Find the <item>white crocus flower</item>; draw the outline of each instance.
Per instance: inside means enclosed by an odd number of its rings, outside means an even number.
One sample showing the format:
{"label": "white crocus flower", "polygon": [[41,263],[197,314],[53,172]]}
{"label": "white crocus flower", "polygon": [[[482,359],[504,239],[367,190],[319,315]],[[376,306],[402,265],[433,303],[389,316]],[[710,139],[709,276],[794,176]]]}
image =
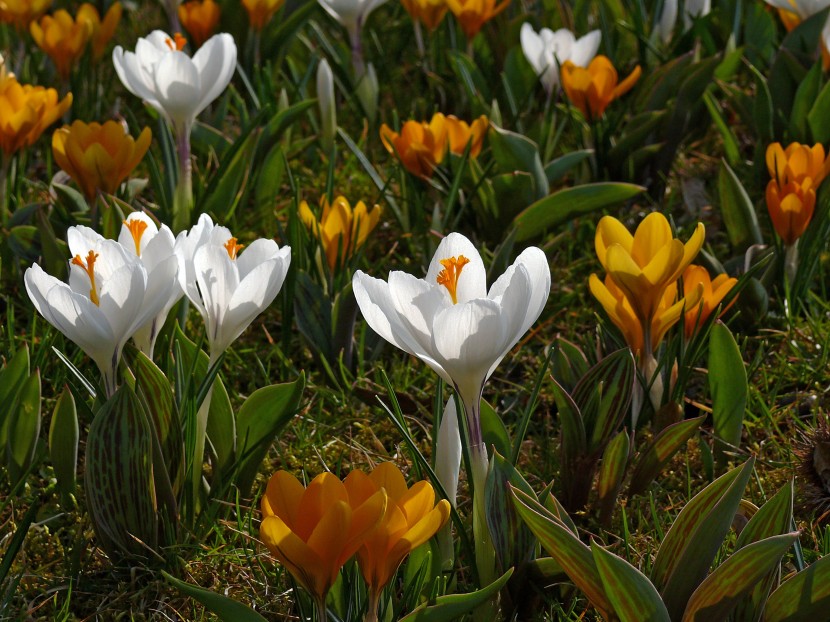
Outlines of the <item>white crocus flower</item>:
{"label": "white crocus flower", "polygon": [[547,92],[551,93],[560,84],[559,67],[569,60],[579,67],[587,67],[598,51],[601,38],[601,34],[599,30],[592,31],[577,40],[573,33],[564,28],[554,31],[544,27],[537,34],[529,23],[524,23],[520,32],[520,39],[523,52],[528,61],[539,76]]}
{"label": "white crocus flower", "polygon": [[821,11],[830,6],[830,0],[766,0],[768,5],[791,12],[798,16],[800,20],[804,20]]}
{"label": "white crocus flower", "polygon": [[354,37],[359,31],[365,23],[370,13],[376,8],[388,0],[318,0],[320,5],[349,32],[350,36]]}
{"label": "white crocus flower", "polygon": [[178,131],[184,128],[188,130],[197,116],[224,91],[231,79],[236,67],[237,50],[233,37],[226,33],[214,35],[200,48],[192,58],[182,51],[183,41],[180,36],[172,37],[160,30],[155,30],[147,38],[139,38],[134,52],[125,51],[120,45],[113,50],[113,61],[116,72],[126,88],[165,116],[174,128]]}
{"label": "white crocus flower", "polygon": [[[659,37],[665,43],[669,43],[673,33],[678,11],[678,0],[665,0],[663,6],[662,12],[655,28],[655,35]],[[683,19],[684,25],[684,31],[691,28],[694,18],[701,17],[709,14],[711,10],[711,0],[686,0],[684,3]]]}
{"label": "white crocus flower", "polygon": [[180,263],[179,281],[186,295],[201,314],[205,322],[211,361],[215,361],[264,309],[272,303],[284,282],[290,263],[290,246],[279,247],[272,239],[258,239],[243,249],[227,228],[215,225],[207,215],[203,214],[196,225],[189,232],[180,234],[176,242],[176,250]]}
{"label": "white crocus flower", "polygon": [[[178,262],[174,252],[175,239],[170,228],[164,225],[159,229],[153,220],[143,212],[132,212],[125,220],[119,235],[118,241],[129,254],[135,255],[144,266],[151,279],[157,267],[170,257],[173,257],[178,267]],[[152,359],[154,347],[158,332],[165,322],[170,309],[184,294],[178,280],[176,280],[167,298],[156,316],[152,317],[133,334],[133,340],[137,348]]]}
{"label": "white crocus flower", "polygon": [[116,388],[116,373],[124,344],[141,327],[157,315],[175,286],[177,265],[175,257],[170,256],[158,263],[150,275],[142,263],[132,256],[116,241],[105,239],[88,227],[69,227],[67,241],[73,258],[70,262],[68,284],[48,275],[36,264],[27,270],[24,277],[27,293],[40,314],[90,356],[98,366],[102,374],[107,395],[112,395]]}

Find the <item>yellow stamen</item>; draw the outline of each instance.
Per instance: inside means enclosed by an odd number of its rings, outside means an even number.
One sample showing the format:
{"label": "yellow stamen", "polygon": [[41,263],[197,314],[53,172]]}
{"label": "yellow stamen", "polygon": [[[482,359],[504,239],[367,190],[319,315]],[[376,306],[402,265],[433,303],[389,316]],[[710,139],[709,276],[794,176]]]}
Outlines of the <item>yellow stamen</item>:
{"label": "yellow stamen", "polygon": [[165,42],[170,49],[176,51],[181,51],[185,46],[188,40],[180,33],[178,32],[174,34],[174,38],[172,39],[168,37]]}
{"label": "yellow stamen", "polygon": [[86,264],[79,254],[72,259],[71,263],[80,267],[86,272],[90,280],[91,287],[90,292],[90,299],[97,307],[99,304],[99,300],[96,289],[94,269],[95,262],[99,255],[90,249],[86,259]]}
{"label": "yellow stamen", "polygon": [[462,255],[456,257],[440,260],[441,265],[445,267],[438,275],[436,280],[438,284],[446,287],[450,294],[453,304],[457,304],[457,287],[459,277],[464,266],[471,261]]}
{"label": "yellow stamen", "polygon": [[141,220],[136,219],[131,221],[124,220],[122,224],[125,224],[130,232],[134,241],[136,254],[137,256],[141,256],[140,249],[140,245],[141,239],[147,227],[147,223]]}
{"label": "yellow stamen", "polygon": [[244,247],[244,245],[238,244],[236,237],[231,237],[224,246],[227,251],[229,256],[232,260],[236,259],[238,254]]}

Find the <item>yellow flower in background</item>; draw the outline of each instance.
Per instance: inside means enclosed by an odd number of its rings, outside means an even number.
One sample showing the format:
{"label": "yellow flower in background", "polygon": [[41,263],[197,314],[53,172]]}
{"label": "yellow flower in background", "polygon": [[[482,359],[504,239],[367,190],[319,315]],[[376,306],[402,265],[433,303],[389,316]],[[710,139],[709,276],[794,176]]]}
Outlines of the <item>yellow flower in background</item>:
{"label": "yellow flower in background", "polygon": [[85,22],[89,23],[92,29],[91,44],[93,60],[99,60],[104,54],[109,43],[113,37],[121,19],[123,10],[120,2],[115,2],[110,7],[102,20],[98,11],[94,5],[87,3],[82,4],[75,18],[78,23]]}
{"label": "yellow flower in background", "polygon": [[248,13],[250,24],[253,29],[258,31],[263,29],[273,16],[283,5],[285,0],[241,0]]}
{"label": "yellow flower in background", "polygon": [[584,117],[590,121],[600,118],[610,103],[630,90],[641,76],[641,69],[638,65],[627,78],[620,83],[618,73],[607,56],[597,55],[587,67],[581,67],[570,61],[566,61],[561,68],[561,83],[570,102],[581,111]]}
{"label": "yellow flower in background", "polygon": [[495,17],[501,12],[510,4],[510,0],[503,0],[498,5],[495,0],[446,0],[448,6],[460,24],[467,38],[471,40],[476,36],[484,24]]}
{"label": "yellow flower in background", "polygon": [[68,94],[63,100],[59,99],[58,93],[55,89],[29,85],[21,85],[14,76],[10,75],[0,82],[0,146],[7,158],[22,148],[32,145],[41,135],[46,128],[58,120],[68,109],[72,102],[72,93]]}
{"label": "yellow flower in background", "polygon": [[442,162],[447,149],[448,139],[448,130],[445,116],[441,113],[435,113],[429,123],[410,120],[406,121],[402,127],[400,133],[395,132],[384,123],[380,130],[380,137],[388,152],[397,156],[406,169],[415,175],[425,179],[431,177],[436,166]]}
{"label": "yellow flower in background", "polygon": [[703,224],[699,223],[685,246],[679,239],[674,238],[668,221],[661,213],[655,212],[650,214],[641,222],[633,237],[619,220],[610,216],[603,217],[598,224],[595,239],[595,248],[600,262],[631,303],[634,312],[644,326],[649,325],[658,309],[667,287],[674,283],[699,252],[704,240],[705,232]]}
{"label": "yellow flower in background", "polygon": [[104,124],[76,121],[55,131],[52,138],[52,146],[55,162],[79,185],[88,201],[93,201],[99,191],[113,195],[120,185],[136,167],[146,153],[150,145],[152,135],[150,128],[145,128],[136,140],[129,135],[121,124],[115,121],[108,121]]}
{"label": "yellow flower in background", "polygon": [[178,14],[182,25],[194,41],[196,47],[201,47],[203,43],[215,33],[222,13],[219,6],[214,0],[190,0],[178,6]]}
{"label": "yellow flower in background", "polygon": [[260,537],[274,556],[315,599],[320,604],[334,583],[343,564],[355,554],[382,519],[387,503],[386,492],[379,490],[359,503],[353,503],[345,485],[333,474],[325,472],[314,478],[306,489],[291,473],[279,471],[270,478],[261,504],[263,518],[260,528]]}
{"label": "yellow flower in background", "polygon": [[382,209],[378,204],[369,211],[364,202],[360,200],[353,208],[345,197],[339,195],[331,205],[324,195],[320,200],[322,214],[319,223],[306,201],[302,201],[299,208],[300,218],[309,229],[321,242],[330,270],[334,271],[338,265],[343,265],[365,242],[369,234],[378,224]]}
{"label": "yellow flower in background", "polygon": [[18,30],[23,31],[28,29],[31,22],[41,17],[51,6],[53,0],[0,0],[0,21],[7,23],[13,24]]}
{"label": "yellow flower in background", "polygon": [[401,0],[401,3],[414,21],[420,21],[430,31],[434,31],[442,21],[449,8],[446,0]]}
{"label": "yellow flower in background", "polygon": [[415,549],[429,540],[448,520],[450,513],[450,503],[444,498],[436,504],[434,490],[427,481],[421,481],[408,488],[404,477],[400,470],[391,462],[380,463],[369,475],[359,471],[353,471],[346,477],[344,484],[349,493],[352,505],[361,504],[383,489],[387,496],[387,506],[385,514],[375,530],[368,535],[357,554],[360,568],[369,590],[369,620],[376,610],[382,590],[391,580],[404,558]]}
{"label": "yellow flower in background", "polygon": [[[703,325],[721,303],[725,297],[737,283],[737,279],[722,273],[712,279],[705,267],[697,265],[689,265],[683,273],[683,281],[684,293],[687,299],[691,300],[695,291],[700,290],[701,294],[699,304],[689,303],[685,311],[685,332],[687,339],[693,335],[698,326]],[[721,316],[736,302],[734,298],[728,306],[721,310]]]}
{"label": "yellow flower in background", "polygon": [[479,155],[482,147],[485,134],[489,126],[489,120],[484,114],[470,124],[464,121],[459,119],[453,115],[450,115],[445,118],[450,152],[461,156],[466,148],[468,143],[472,141],[470,152],[470,157],[475,158]]}
{"label": "yellow flower in background", "polygon": [[38,21],[33,21],[30,25],[30,32],[35,42],[53,61],[62,79],[67,79],[72,68],[84,53],[86,46],[92,35],[92,23],[82,19],[76,21],[67,11],[60,9],[52,15],[45,15]]}
{"label": "yellow flower in background", "polygon": [[816,195],[818,188],[830,170],[830,158],[826,157],[824,147],[819,143],[812,147],[798,143],[792,143],[784,149],[780,143],[772,143],[766,150],[766,162],[771,179],[766,188],[766,198],[768,210],[775,229],[787,246],[791,246],[804,233],[812,218],[815,209]]}
{"label": "yellow flower in background", "polygon": [[611,276],[606,275],[604,283],[593,273],[589,280],[590,291],[603,307],[611,320],[621,331],[626,342],[633,353],[639,357],[649,356],[656,351],[666,333],[684,315],[684,309],[695,308],[699,305],[702,293],[702,287],[692,287],[685,292],[685,298],[677,300],[677,282],[669,284],[663,291],[649,326],[650,351],[646,352],[645,337],[642,323],[622,289],[616,284]]}

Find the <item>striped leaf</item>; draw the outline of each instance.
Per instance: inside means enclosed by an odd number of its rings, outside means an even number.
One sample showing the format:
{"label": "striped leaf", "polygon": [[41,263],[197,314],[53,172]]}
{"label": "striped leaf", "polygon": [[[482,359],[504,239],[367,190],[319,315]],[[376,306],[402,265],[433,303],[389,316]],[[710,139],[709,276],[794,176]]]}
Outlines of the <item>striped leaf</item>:
{"label": "striped leaf", "polygon": [[667,426],[656,436],[652,442],[637,458],[632,472],[628,492],[629,496],[643,493],[673,457],[697,431],[706,416],[696,418],[683,421]]}
{"label": "striped leaf", "polygon": [[557,338],[553,344],[554,352],[551,362],[552,376],[562,388],[571,393],[582,376],[586,374],[589,368],[588,362],[582,350],[574,344],[562,338]]}
{"label": "striped leaf", "polygon": [[461,619],[466,615],[481,606],[485,605],[495,597],[507,583],[513,573],[512,567],[500,577],[480,590],[464,594],[451,594],[439,597],[434,600],[420,606],[398,622],[451,622]]}
{"label": "striped leaf", "polygon": [[75,492],[77,459],[78,455],[79,429],[77,413],[74,398],[68,386],[64,387],[53,412],[49,432],[49,451],[59,490],[65,500]]}
{"label": "striped leaf", "polygon": [[166,580],[184,594],[201,603],[207,609],[217,615],[222,622],[266,622],[266,618],[244,604],[218,593],[177,579],[163,570],[162,574]]}
{"label": "striped leaf", "polygon": [[604,451],[597,483],[598,502],[600,509],[600,521],[605,523],[610,520],[615,502],[625,474],[629,456],[630,444],[627,430],[623,429],[613,438]]}
{"label": "striped leaf", "polygon": [[[23,345],[15,354],[0,373],[0,404],[7,405],[13,404],[23,384],[30,375],[30,359],[28,345]],[[0,408],[0,448],[6,447],[8,424],[8,419],[13,409],[8,408]]]}
{"label": "striped leaf", "polygon": [[294,382],[263,387],[251,394],[241,407],[236,419],[237,441],[237,452],[233,470],[236,476],[234,482],[243,496],[247,496],[264,457],[277,435],[296,413],[305,383],[304,373]]}
{"label": "striped leaf", "polygon": [[7,463],[11,482],[15,483],[23,477],[29,469],[35,457],[41,422],[41,389],[40,372],[36,369],[23,383],[12,408],[9,418],[6,449]]}
{"label": "striped leaf", "polygon": [[708,381],[712,397],[712,413],[715,438],[715,453],[721,463],[725,462],[724,451],[740,445],[743,420],[748,396],[747,376],[740,350],[732,334],[723,322],[717,320],[712,326],[709,340]]}
{"label": "striped leaf", "polygon": [[659,590],[673,620],[680,618],[691,595],[705,577],[730,527],[754,465],[754,459],[750,458],[742,467],[731,470],[710,484],[693,498],[678,515],[666,536],[655,558],[651,577],[652,581]]}
{"label": "striped leaf", "polygon": [[781,559],[798,537],[798,532],[775,536],[749,544],[732,555],[704,580],[689,598],[682,620],[684,622],[707,622],[713,620],[725,620],[736,606],[757,584],[778,567]]}
{"label": "striped leaf", "polygon": [[153,482],[152,453],[153,434],[141,403],[129,386],[123,384],[97,413],[90,428],[87,442],[84,486],[90,515],[100,545],[113,560],[147,558],[148,549],[155,549],[158,531],[155,490]]}
{"label": "striped leaf", "polygon": [[830,607],[830,554],[820,559],[804,570],[787,579],[779,588],[772,593],[767,601],[764,611],[764,622],[801,622],[805,620],[825,620]]}
{"label": "striped leaf", "polygon": [[592,540],[591,548],[597,569],[605,589],[605,593],[613,608],[617,618],[622,622],[640,622],[644,620],[651,622],[671,622],[667,610],[657,590],[645,575],[625,560],[611,553]]}
{"label": "striped leaf", "polygon": [[543,506],[522,491],[512,488],[514,505],[525,523],[539,540],[543,548],[561,567],[575,585],[584,592],[591,604],[598,609],[605,619],[611,619],[614,609],[605,593],[605,587],[596,565],[591,549],[583,543],[579,539],[570,529]]}

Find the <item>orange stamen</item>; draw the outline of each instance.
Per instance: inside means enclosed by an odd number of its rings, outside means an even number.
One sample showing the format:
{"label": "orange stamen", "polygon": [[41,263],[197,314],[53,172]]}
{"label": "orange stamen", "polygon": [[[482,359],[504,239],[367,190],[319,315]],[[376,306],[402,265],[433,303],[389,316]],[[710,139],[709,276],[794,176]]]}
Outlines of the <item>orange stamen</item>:
{"label": "orange stamen", "polygon": [[94,269],[95,262],[99,255],[91,250],[90,250],[86,259],[86,264],[79,254],[72,259],[71,263],[80,267],[86,272],[90,280],[91,287],[90,292],[90,299],[97,307],[99,304],[99,300],[96,289]]}
{"label": "orange stamen", "polygon": [[229,256],[232,260],[236,259],[239,252],[243,249],[245,245],[238,244],[236,237],[231,237],[224,246],[227,251]]}
{"label": "orange stamen", "polygon": [[174,39],[168,38],[164,41],[170,49],[176,51],[180,51],[184,48],[187,43],[187,39],[180,33],[178,32],[174,34]]}
{"label": "orange stamen", "polygon": [[122,224],[126,225],[132,236],[135,246],[136,255],[140,257],[140,245],[141,239],[147,227],[147,222],[136,219],[131,221],[124,220]]}
{"label": "orange stamen", "polygon": [[457,287],[459,277],[464,266],[471,261],[461,254],[461,256],[440,260],[441,265],[445,267],[438,275],[436,280],[438,284],[446,287],[450,294],[453,304],[457,304]]}

